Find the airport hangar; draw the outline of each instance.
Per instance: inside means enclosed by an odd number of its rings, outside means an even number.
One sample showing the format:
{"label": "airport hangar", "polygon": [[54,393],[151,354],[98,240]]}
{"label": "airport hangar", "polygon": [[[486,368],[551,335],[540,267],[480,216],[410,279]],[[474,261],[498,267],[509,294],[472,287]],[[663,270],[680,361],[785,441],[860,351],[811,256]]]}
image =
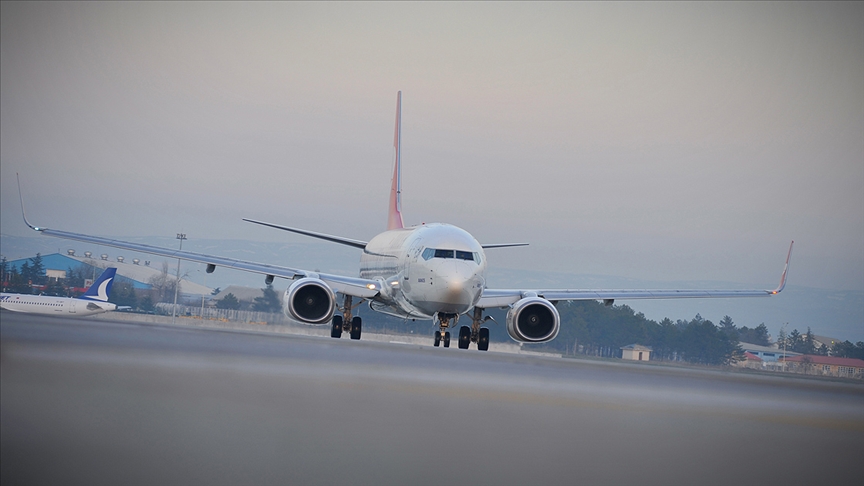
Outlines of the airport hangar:
{"label": "airport hangar", "polygon": [[[76,251],[69,249],[66,254],[56,253],[41,256],[46,275],[49,279],[54,278],[60,279],[65,278],[67,269],[84,265],[93,269],[92,280],[108,267],[117,267],[117,282],[130,282],[135,289],[151,289],[150,280],[162,274],[161,264],[158,268],[152,266],[149,260],[142,262],[137,258],[128,263],[123,256],[118,256],[112,261],[107,254],[103,253],[97,256],[88,251],[84,252],[83,256],[76,255]],[[181,278],[181,295],[190,296],[210,295],[213,289]],[[15,268],[19,272],[24,263],[31,264],[32,257],[6,261],[9,269]],[[176,277],[176,274],[169,269],[169,277]]]}

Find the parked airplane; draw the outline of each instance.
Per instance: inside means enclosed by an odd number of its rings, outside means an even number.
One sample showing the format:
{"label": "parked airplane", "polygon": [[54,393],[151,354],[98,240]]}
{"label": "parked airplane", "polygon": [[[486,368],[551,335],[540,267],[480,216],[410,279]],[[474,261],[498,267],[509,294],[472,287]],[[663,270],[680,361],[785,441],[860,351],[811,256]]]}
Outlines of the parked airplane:
{"label": "parked airplane", "polygon": [[[361,339],[362,318],[353,315],[354,309],[364,301],[375,311],[407,319],[432,319],[439,329],[434,335],[434,346],[450,347],[450,331],[463,315],[471,320],[471,325],[459,327],[458,348],[466,349],[474,342],[481,351],[489,347],[489,330],[481,325],[491,318],[482,316],[487,308],[509,308],[506,318],[506,328],[511,338],[521,343],[542,343],[554,339],[559,332],[560,318],[555,303],[565,300],[601,300],[609,306],[617,299],[696,298],[727,297],[757,297],[775,295],[784,289],[792,245],[778,287],[773,290],[577,290],[555,289],[490,289],[486,287],[486,258],[483,250],[524,244],[481,244],[468,232],[451,224],[437,223],[405,227],[402,219],[401,200],[401,90],[398,94],[394,138],[395,160],[390,192],[387,230],[367,242],[248,219],[246,221],[362,249],[359,278],[336,275],[139,244],[33,226],[22,211],[26,225],[46,235],[203,263],[210,274],[219,266],[264,274],[268,285],[276,276],[295,280],[284,292],[283,309],[287,316],[308,324],[331,324],[331,337],[338,338],[347,331],[352,339]],[[342,294],[341,306],[336,294]]]}
{"label": "parked airplane", "polygon": [[94,282],[83,295],[77,298],[7,293],[0,294],[0,308],[15,312],[38,314],[78,316],[87,316],[104,312],[117,310],[117,305],[108,302],[108,296],[116,274],[116,268],[111,267],[106,269]]}

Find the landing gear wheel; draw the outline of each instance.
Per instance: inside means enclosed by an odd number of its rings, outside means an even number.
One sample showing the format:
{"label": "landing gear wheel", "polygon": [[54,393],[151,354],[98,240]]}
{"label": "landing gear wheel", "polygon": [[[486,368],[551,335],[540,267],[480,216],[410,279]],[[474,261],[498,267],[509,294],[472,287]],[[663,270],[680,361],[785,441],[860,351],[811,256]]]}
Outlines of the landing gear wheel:
{"label": "landing gear wheel", "polygon": [[489,329],[484,327],[480,329],[478,339],[478,350],[483,351],[488,351],[489,343]]}
{"label": "landing gear wheel", "polygon": [[351,326],[350,337],[353,340],[358,340],[361,338],[362,324],[362,319],[358,316],[354,316],[351,322]]}
{"label": "landing gear wheel", "polygon": [[471,329],[467,326],[461,326],[459,333],[458,345],[459,349],[468,349],[470,343],[471,333]]}
{"label": "landing gear wheel", "polygon": [[332,319],[331,334],[331,338],[340,338],[342,333],[343,323],[343,317],[340,315],[334,315]]}
{"label": "landing gear wheel", "polygon": [[445,348],[449,348],[451,338],[450,333],[449,331],[448,331],[444,333],[443,344]]}
{"label": "landing gear wheel", "polygon": [[441,333],[440,331],[436,331],[434,335],[434,346],[438,348],[441,340]]}

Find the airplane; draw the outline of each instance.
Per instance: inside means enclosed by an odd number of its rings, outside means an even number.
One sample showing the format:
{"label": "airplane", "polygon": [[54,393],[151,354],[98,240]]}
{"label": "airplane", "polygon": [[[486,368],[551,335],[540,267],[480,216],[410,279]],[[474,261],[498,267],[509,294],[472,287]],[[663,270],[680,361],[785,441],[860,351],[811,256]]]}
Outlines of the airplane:
{"label": "airplane", "polygon": [[557,302],[576,300],[599,300],[608,306],[621,299],[725,298],[736,297],[763,297],[779,294],[784,288],[794,240],[790,246],[778,288],[771,290],[639,290],[491,289],[486,286],[486,249],[521,246],[527,243],[481,244],[468,232],[451,224],[435,223],[405,227],[402,216],[401,155],[401,108],[402,94],[399,90],[397,98],[394,144],[395,153],[388,209],[387,230],[368,241],[358,240],[244,218],[248,222],[361,249],[359,277],[351,277],[140,244],[34,226],[27,220],[21,196],[22,216],[29,227],[45,235],[191,261],[205,264],[207,273],[212,273],[217,266],[263,274],[267,285],[276,277],[294,280],[284,292],[283,309],[286,316],[307,324],[330,324],[332,338],[340,338],[345,331],[355,340],[361,339],[362,317],[353,315],[356,307],[366,301],[372,310],[405,319],[431,319],[437,326],[433,339],[434,346],[450,347],[450,332],[464,315],[472,325],[459,327],[458,348],[467,349],[472,342],[482,352],[489,349],[489,329],[481,325],[492,318],[482,316],[485,309],[506,307],[506,330],[512,339],[521,343],[544,343],[556,338],[560,328],[560,317],[556,307]]}
{"label": "airplane", "polygon": [[109,293],[115,278],[116,268],[110,267],[105,269],[84,294],[77,298],[9,293],[0,293],[0,308],[14,312],[48,315],[87,316],[105,312],[117,310],[118,305],[107,302]]}

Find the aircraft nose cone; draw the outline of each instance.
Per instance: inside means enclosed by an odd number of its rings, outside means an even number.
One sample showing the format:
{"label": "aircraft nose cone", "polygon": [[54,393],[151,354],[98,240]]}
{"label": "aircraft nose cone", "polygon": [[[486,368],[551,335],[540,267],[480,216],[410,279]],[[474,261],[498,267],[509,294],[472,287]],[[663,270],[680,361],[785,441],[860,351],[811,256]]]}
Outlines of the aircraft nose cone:
{"label": "aircraft nose cone", "polygon": [[441,303],[452,305],[450,312],[463,312],[473,305],[477,296],[482,289],[482,285],[479,285],[478,279],[473,270],[467,262],[447,262],[438,277],[446,283],[446,286],[442,286],[435,300]]}

